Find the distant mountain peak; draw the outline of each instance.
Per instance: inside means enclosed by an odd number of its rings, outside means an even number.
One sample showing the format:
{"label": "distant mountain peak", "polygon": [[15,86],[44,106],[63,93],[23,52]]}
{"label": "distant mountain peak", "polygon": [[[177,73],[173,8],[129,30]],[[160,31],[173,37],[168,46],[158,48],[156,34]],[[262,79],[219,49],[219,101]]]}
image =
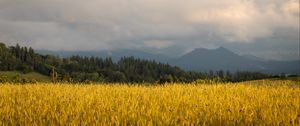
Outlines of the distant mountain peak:
{"label": "distant mountain peak", "polygon": [[210,54],[219,55],[236,55],[234,56],[238,55],[233,52],[223,47],[219,47],[219,48],[212,49],[202,48],[196,48],[192,51],[184,55],[212,55]]}
{"label": "distant mountain peak", "polygon": [[210,50],[206,48],[204,48],[198,47],[200,48],[195,48],[193,51],[206,50]]}
{"label": "distant mountain peak", "polygon": [[218,50],[227,51],[231,51],[226,48],[221,46],[222,47],[219,47],[214,49],[200,48],[202,47],[198,48],[195,48],[194,51],[200,51],[198,50],[205,51],[203,50],[208,51],[213,51]]}
{"label": "distant mountain peak", "polygon": [[224,47],[220,46],[222,47],[220,47],[215,50],[223,50],[230,51]]}
{"label": "distant mountain peak", "polygon": [[221,47],[214,49],[217,51],[228,52],[235,53],[230,50],[226,48],[221,46]]}

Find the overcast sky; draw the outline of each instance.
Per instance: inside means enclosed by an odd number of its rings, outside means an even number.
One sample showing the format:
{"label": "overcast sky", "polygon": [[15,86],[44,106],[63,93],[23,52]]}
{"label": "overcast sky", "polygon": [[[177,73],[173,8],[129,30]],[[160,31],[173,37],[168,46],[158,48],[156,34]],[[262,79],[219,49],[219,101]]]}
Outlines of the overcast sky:
{"label": "overcast sky", "polygon": [[222,46],[226,47],[240,54],[251,54],[269,59],[288,60],[299,59],[299,0],[0,0],[0,41],[4,42],[9,45],[17,43],[37,49],[60,50],[109,50],[126,48],[127,49],[139,49],[158,52],[170,55],[171,54],[179,55],[198,47],[211,48]]}

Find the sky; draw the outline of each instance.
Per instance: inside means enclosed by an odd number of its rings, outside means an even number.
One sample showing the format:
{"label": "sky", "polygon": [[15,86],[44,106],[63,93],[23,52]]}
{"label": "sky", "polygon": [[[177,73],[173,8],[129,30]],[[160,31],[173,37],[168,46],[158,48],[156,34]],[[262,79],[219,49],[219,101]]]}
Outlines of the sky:
{"label": "sky", "polygon": [[201,0],[0,0],[0,41],[10,45],[18,44],[26,46],[30,46],[36,49],[59,50],[105,50],[128,49],[136,49],[159,53],[172,56],[181,55],[196,48],[215,48],[223,46],[239,54],[250,54],[268,59],[281,60],[294,60],[299,59],[299,0]]}

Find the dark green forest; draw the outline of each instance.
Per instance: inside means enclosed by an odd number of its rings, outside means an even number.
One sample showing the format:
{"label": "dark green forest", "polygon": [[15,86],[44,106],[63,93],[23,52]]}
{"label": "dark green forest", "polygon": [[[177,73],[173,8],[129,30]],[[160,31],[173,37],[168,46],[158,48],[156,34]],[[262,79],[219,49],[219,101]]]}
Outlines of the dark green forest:
{"label": "dark green forest", "polygon": [[215,80],[225,82],[235,82],[259,79],[270,77],[267,75],[262,73],[256,72],[239,71],[231,74],[230,72],[221,70],[217,71],[211,71],[207,73],[203,72],[185,71],[178,67],[153,61],[144,60],[132,57],[123,57],[118,61],[114,63],[110,57],[104,58],[96,57],[90,56],[92,57],[73,56],[66,58],[50,55],[42,55],[37,53],[30,47],[22,47],[18,44],[14,46],[7,46],[3,43],[0,43],[0,71],[20,71],[24,73],[37,72],[51,77],[53,82],[79,82],[77,83],[86,82],[104,82],[139,83],[143,82],[148,83],[182,82],[192,82],[198,80]]}

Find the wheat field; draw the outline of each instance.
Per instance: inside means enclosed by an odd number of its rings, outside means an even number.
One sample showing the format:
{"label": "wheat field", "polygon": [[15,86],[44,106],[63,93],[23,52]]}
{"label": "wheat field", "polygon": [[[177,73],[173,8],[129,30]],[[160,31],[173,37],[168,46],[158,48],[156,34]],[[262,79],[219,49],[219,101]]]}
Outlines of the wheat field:
{"label": "wheat field", "polygon": [[195,83],[189,84],[179,84],[174,83],[156,86],[149,86],[118,84],[94,84],[89,85],[71,84],[53,84],[45,83],[17,85],[19,84],[0,84],[0,125],[101,125],[182,125],[300,125],[300,86],[294,81],[278,81],[265,80],[261,81],[254,81],[235,84],[231,83],[219,84],[199,84]]}

